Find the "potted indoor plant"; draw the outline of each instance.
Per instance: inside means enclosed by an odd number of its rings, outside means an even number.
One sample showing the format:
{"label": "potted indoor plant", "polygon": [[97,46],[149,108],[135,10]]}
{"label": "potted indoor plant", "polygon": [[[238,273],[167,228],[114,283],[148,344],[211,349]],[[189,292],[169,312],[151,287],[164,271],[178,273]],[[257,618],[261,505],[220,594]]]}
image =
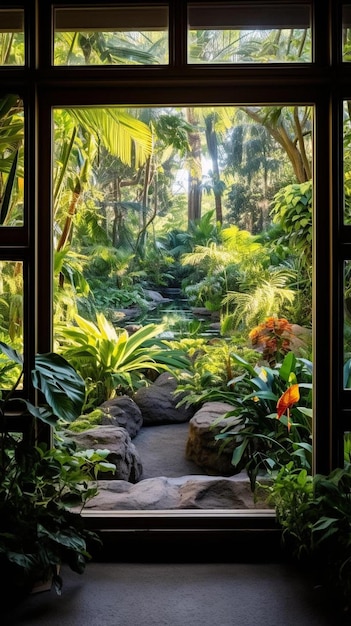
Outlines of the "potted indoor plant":
{"label": "potted indoor plant", "polygon": [[[38,582],[51,580],[59,594],[62,584],[59,569],[61,563],[66,563],[75,572],[82,573],[90,556],[88,549],[91,541],[98,540],[98,536],[85,528],[81,514],[84,505],[97,491],[95,480],[99,471],[111,471],[112,465],[104,461],[109,451],[77,451],[73,443],[60,436],[60,429],[56,426],[72,421],[81,414],[85,399],[85,387],[82,379],[63,357],[54,353],[37,355],[32,376],[33,385],[42,393],[43,402],[36,407],[22,396],[19,383],[22,375],[22,357],[14,350],[0,341],[0,350],[5,357],[0,374],[8,374],[11,367],[15,364],[21,368],[21,374],[8,392],[2,392],[0,405],[0,569],[4,598],[32,590]],[[49,423],[53,428],[55,442],[51,447],[38,439],[38,426]],[[13,425],[13,415],[20,412],[29,426],[25,433],[18,432]]]}

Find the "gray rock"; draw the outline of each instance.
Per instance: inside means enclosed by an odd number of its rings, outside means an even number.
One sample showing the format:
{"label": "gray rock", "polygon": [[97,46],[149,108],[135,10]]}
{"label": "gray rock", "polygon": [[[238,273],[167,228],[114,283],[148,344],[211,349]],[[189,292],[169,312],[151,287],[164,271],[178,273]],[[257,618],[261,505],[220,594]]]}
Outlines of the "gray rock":
{"label": "gray rock", "polygon": [[170,298],[165,297],[160,293],[158,291],[147,289],[144,290],[144,295],[146,299],[150,300],[150,301],[159,304],[157,303],[166,302],[171,302]]}
{"label": "gray rock", "polygon": [[187,476],[176,478],[159,477],[143,480],[134,485],[121,481],[109,481],[99,480],[98,485],[98,494],[86,504],[87,510],[158,510],[191,509],[268,509],[265,497],[254,499],[246,473],[231,477]]}
{"label": "gray rock", "polygon": [[[107,458],[108,461],[116,465],[116,472],[107,478],[115,480],[123,480],[131,483],[135,483],[141,478],[142,472],[142,466],[139,454],[133,443],[126,429],[111,425],[103,425],[78,433],[69,433],[69,438],[76,442],[78,448],[83,449],[108,449],[110,453]],[[104,472],[103,477],[108,477]]]}
{"label": "gray rock", "polygon": [[180,423],[188,421],[193,414],[193,409],[182,406],[178,408],[176,406],[183,396],[179,393],[175,394],[177,386],[176,378],[167,372],[163,372],[156,380],[153,384],[148,387],[141,388],[134,394],[133,398],[141,411],[143,418],[143,425],[168,424]]}
{"label": "gray rock", "polygon": [[220,433],[224,426],[231,424],[231,429],[241,428],[235,424],[238,422],[238,418],[229,418],[220,420],[218,424],[214,425],[215,421],[229,411],[233,410],[233,406],[227,403],[221,402],[207,402],[194,414],[189,423],[189,430],[188,439],[186,445],[186,458],[194,462],[209,474],[215,475],[230,476],[241,470],[242,468],[235,468],[231,462],[233,451],[238,444],[238,440],[232,441],[223,447],[223,442],[215,440],[215,436]]}
{"label": "gray rock", "polygon": [[103,411],[102,424],[105,425],[111,425],[119,426],[126,429],[132,439],[136,436],[142,426],[143,420],[141,412],[136,403],[128,396],[118,396],[103,403],[99,408]]}

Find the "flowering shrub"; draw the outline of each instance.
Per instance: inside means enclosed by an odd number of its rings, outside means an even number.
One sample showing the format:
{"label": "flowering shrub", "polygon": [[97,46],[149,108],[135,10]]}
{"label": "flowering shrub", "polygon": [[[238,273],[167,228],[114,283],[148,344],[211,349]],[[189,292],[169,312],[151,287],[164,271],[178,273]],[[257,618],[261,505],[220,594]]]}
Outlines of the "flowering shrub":
{"label": "flowering shrub", "polygon": [[292,324],[288,322],[285,318],[268,317],[265,321],[254,328],[249,334],[249,338],[251,341],[252,347],[258,351],[262,352],[263,358],[268,362],[270,366],[274,366],[278,359],[291,350],[291,340],[293,336],[292,329]]}

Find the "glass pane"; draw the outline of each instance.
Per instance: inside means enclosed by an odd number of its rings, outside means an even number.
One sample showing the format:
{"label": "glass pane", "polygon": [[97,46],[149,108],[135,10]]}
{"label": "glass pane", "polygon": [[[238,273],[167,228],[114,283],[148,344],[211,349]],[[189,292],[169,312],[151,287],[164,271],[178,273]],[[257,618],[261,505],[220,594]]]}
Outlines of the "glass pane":
{"label": "glass pane", "polygon": [[168,63],[168,10],[166,6],[151,7],[130,4],[122,7],[101,7],[97,9],[91,7],[56,9],[55,18],[54,65],[155,65]]}
{"label": "glass pane", "polygon": [[351,261],[347,260],[344,264],[344,389],[351,389]]}
{"label": "glass pane", "polygon": [[23,226],[23,220],[24,155],[23,153],[24,139],[24,112],[23,103],[17,95],[13,94],[8,94],[0,98],[0,226]]}
{"label": "glass pane", "polygon": [[306,5],[298,5],[290,4],[282,6],[258,3],[242,4],[235,6],[231,3],[213,3],[208,3],[189,5],[188,62],[205,64],[214,63],[282,63],[295,62],[302,63],[311,61],[311,44],[310,7]]}
{"label": "glass pane", "polygon": [[[0,261],[0,340],[22,354],[23,352],[23,266],[21,262],[15,261],[6,261]],[[10,388],[17,378],[21,370],[20,366],[16,365],[9,357],[0,351],[0,389]]]}
{"label": "glass pane", "polygon": [[351,222],[351,101],[344,101],[343,124],[343,159],[344,181],[344,223],[349,225]]}
{"label": "glass pane", "polygon": [[19,9],[7,9],[9,10],[0,9],[0,66],[15,65],[24,65],[24,11]]}
{"label": "glass pane", "polygon": [[[191,500],[179,498],[186,482],[198,485],[189,497],[200,498],[197,508],[245,508],[254,506],[246,469],[247,453],[261,476],[291,459],[310,471],[312,352],[311,346],[312,182],[312,113],[311,106],[264,106],[64,108],[54,110],[53,164],[54,330],[57,348],[76,367],[86,381],[87,403],[81,420],[69,428],[77,439],[84,436],[78,430],[97,428],[104,419],[100,407],[116,407],[116,426],[126,394],[138,407],[143,419],[128,424],[143,469],[131,467],[129,485],[121,466],[115,477],[124,492],[110,494],[115,512],[124,508],[186,508]],[[231,431],[224,451],[214,436],[227,424],[212,424],[220,416],[213,405],[202,423],[201,405],[211,403],[211,397],[224,402],[228,410],[239,409],[241,423],[249,429],[247,445],[235,468],[232,463],[233,449],[242,440]],[[146,482],[135,487],[131,483],[162,476],[174,483],[165,500],[145,501]],[[168,387],[161,369],[164,362],[171,363],[171,372],[176,372],[180,392],[187,394],[189,407],[174,400],[172,382]],[[246,395],[252,387],[268,392],[268,401]],[[248,496],[240,504],[235,496],[237,479]],[[211,499],[196,493],[212,480]],[[100,508],[108,507],[106,492],[101,493]],[[151,345],[149,332],[157,335],[157,350]],[[191,359],[178,369],[175,357]],[[160,384],[167,403],[156,399]],[[278,419],[277,404],[282,396],[283,411]],[[250,442],[257,436],[262,454]],[[287,138],[295,150],[286,150]],[[295,395],[288,398],[292,384]],[[285,138],[274,131],[278,126]],[[249,366],[258,368],[254,376]],[[271,447],[272,431],[276,440]]]}
{"label": "glass pane", "polygon": [[348,465],[349,464],[351,464],[351,432],[347,431],[344,434],[344,463]]}
{"label": "glass pane", "polygon": [[342,40],[343,48],[342,52],[343,54],[343,61],[347,62],[351,62],[351,4],[343,6],[343,42]]}

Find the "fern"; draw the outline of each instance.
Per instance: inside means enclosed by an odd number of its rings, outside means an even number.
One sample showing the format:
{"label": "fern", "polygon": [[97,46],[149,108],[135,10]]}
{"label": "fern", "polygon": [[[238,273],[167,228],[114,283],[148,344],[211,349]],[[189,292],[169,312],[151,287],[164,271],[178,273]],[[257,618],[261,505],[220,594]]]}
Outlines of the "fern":
{"label": "fern", "polygon": [[278,315],[280,311],[285,304],[292,304],[297,293],[285,286],[292,277],[292,271],[285,268],[279,268],[277,269],[271,269],[271,274],[269,278],[262,279],[260,283],[250,289],[250,292],[229,291],[223,299],[222,305],[234,306],[234,311],[230,315],[232,327],[237,328],[241,323],[248,327],[258,324],[266,317],[272,315]]}

